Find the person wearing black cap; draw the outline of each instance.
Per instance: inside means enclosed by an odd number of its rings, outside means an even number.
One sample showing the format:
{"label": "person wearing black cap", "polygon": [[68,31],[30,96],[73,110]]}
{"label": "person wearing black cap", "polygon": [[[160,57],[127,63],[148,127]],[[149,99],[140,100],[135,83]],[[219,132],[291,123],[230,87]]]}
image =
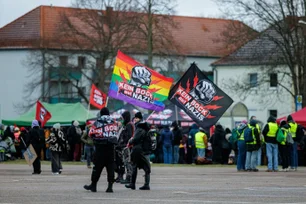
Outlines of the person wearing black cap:
{"label": "person wearing black cap", "polygon": [[290,127],[285,120],[282,120],[280,123],[280,130],[277,131],[282,131],[285,137],[284,141],[280,142],[279,145],[279,150],[281,158],[282,164],[282,171],[286,171],[285,172],[289,171],[290,152],[290,144],[287,144],[286,139],[288,136],[288,134],[292,134],[290,132]]}
{"label": "person wearing black cap", "polygon": [[94,166],[92,171],[91,180],[91,185],[85,185],[84,188],[93,192],[97,192],[97,183],[100,177],[102,171],[104,167],[106,167],[107,173],[108,188],[107,188],[106,192],[113,192],[114,173],[115,161],[115,151],[114,147],[118,140],[117,136],[118,134],[118,125],[110,116],[108,108],[105,107],[100,110],[100,116],[95,122],[92,126],[89,131],[89,136],[92,137],[95,146],[94,161],[93,160]]}
{"label": "person wearing black cap", "polygon": [[141,113],[137,112],[134,117],[134,121],[136,128],[134,136],[130,139],[129,144],[130,145],[132,145],[131,158],[132,164],[133,166],[132,179],[130,184],[125,185],[126,188],[130,188],[134,191],[136,187],[135,185],[137,177],[137,168],[142,168],[145,172],[145,185],[139,188],[141,190],[150,190],[150,185],[149,187],[151,168],[150,163],[148,159],[145,155],[147,145],[146,142],[147,133],[150,129],[148,123],[144,121]]}

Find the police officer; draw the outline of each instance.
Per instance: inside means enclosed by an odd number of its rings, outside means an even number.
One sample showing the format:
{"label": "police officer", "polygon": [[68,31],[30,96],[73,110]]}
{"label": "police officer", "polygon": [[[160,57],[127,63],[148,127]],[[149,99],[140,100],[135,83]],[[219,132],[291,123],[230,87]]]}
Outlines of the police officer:
{"label": "police officer", "polygon": [[108,108],[105,107],[100,110],[100,116],[95,122],[91,128],[90,127],[89,136],[93,139],[95,147],[94,162],[94,166],[92,171],[91,180],[91,185],[85,185],[84,188],[93,192],[96,192],[97,183],[100,177],[102,171],[104,167],[106,167],[107,173],[108,188],[107,188],[106,192],[113,192],[114,173],[115,159],[115,151],[114,147],[117,142],[118,128],[118,124],[110,117]]}
{"label": "police officer", "polygon": [[147,151],[146,147],[149,146],[144,142],[148,141],[145,137],[149,136],[148,135],[147,133],[150,129],[148,123],[144,121],[141,113],[137,112],[134,117],[134,121],[136,128],[134,136],[133,136],[129,142],[129,145],[132,145],[131,159],[133,168],[132,177],[131,183],[124,186],[127,188],[132,188],[130,189],[135,190],[136,186],[135,185],[137,177],[137,168],[142,168],[145,172],[145,182],[144,186],[143,186],[138,189],[143,190],[150,190],[150,185],[149,187],[150,179],[151,168],[149,160],[146,156],[145,154]]}

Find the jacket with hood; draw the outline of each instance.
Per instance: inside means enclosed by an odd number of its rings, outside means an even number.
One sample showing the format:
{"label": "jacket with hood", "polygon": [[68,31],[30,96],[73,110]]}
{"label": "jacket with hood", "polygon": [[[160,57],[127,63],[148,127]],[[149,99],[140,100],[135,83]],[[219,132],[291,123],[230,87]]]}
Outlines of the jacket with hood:
{"label": "jacket with hood", "polygon": [[213,135],[211,139],[212,145],[217,146],[219,146],[221,149],[222,145],[222,141],[226,139],[225,138],[226,133],[223,127],[221,127],[223,126],[219,124],[217,125],[216,125],[214,134]]}
{"label": "jacket with hood", "polygon": [[46,143],[48,143],[50,145],[49,148],[51,151],[58,152],[62,152],[66,142],[64,135],[64,133],[60,130],[54,129],[51,133],[49,137],[47,138]]}
{"label": "jacket with hood", "polygon": [[195,135],[199,130],[198,126],[196,124],[192,124],[191,128],[189,132],[188,139],[188,145],[194,146],[195,144]]}
{"label": "jacket with hood", "polygon": [[128,142],[133,135],[135,131],[135,128],[132,122],[131,121],[131,117],[130,112],[126,111],[122,114],[123,122],[123,129],[120,134],[118,144],[119,142],[119,147],[123,148],[127,146]]}
{"label": "jacket with hood", "polygon": [[[300,141],[302,138],[304,134],[302,130],[301,131],[301,126],[298,125],[293,119],[291,115],[288,115],[287,120],[288,126],[289,124],[289,129],[292,135],[293,140],[296,142],[296,141]],[[294,126],[296,126],[296,130],[294,127]],[[293,132],[294,130],[295,129],[295,132]]]}
{"label": "jacket with hood", "polygon": [[151,170],[150,168],[150,164],[148,160],[147,160],[145,156],[148,152],[149,151],[146,142],[145,138],[147,135],[148,130],[149,132],[149,125],[148,123],[144,121],[141,121],[136,124],[135,123],[136,129],[134,135],[131,139],[130,138],[129,144],[133,146],[132,148],[131,155],[131,162],[132,160],[133,164],[136,164],[138,168],[144,169],[144,170],[149,172],[149,174]]}
{"label": "jacket with hood", "polygon": [[[264,139],[266,143],[270,143],[277,144],[277,142],[276,137],[268,137],[267,134],[269,131],[269,124],[266,124],[262,132],[262,133],[264,137]],[[274,117],[270,116],[267,121],[267,123],[276,123],[276,119]]]}
{"label": "jacket with hood", "polygon": [[246,143],[246,150],[249,151],[255,151],[259,150],[259,149],[261,146],[260,133],[258,129],[256,120],[251,120],[249,124],[253,129],[254,127],[254,131],[252,131],[255,137],[255,140],[256,144],[254,144]]}
{"label": "jacket with hood", "polygon": [[89,136],[92,137],[93,140],[95,145],[102,145],[113,144],[117,144],[118,140],[117,136],[118,134],[118,124],[108,115],[102,115],[101,117],[96,120],[92,126],[89,131]]}
{"label": "jacket with hood", "polygon": [[175,146],[179,146],[180,144],[181,139],[182,141],[182,133],[178,126],[178,125],[176,121],[174,121],[171,126],[172,128],[173,126],[173,130],[172,130],[174,138],[173,141],[173,145]]}
{"label": "jacket with hood", "polygon": [[162,131],[160,137],[160,139],[163,145],[166,146],[172,146],[173,141],[174,137],[173,139],[173,133],[171,132],[169,127],[167,126],[165,126]]}

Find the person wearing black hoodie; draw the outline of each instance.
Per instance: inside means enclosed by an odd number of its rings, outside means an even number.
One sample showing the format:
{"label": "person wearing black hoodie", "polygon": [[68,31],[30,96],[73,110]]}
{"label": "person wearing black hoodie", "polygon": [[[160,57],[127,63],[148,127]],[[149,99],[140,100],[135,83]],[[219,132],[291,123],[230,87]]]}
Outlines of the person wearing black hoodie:
{"label": "person wearing black hoodie", "polygon": [[220,123],[217,123],[215,127],[215,131],[211,138],[212,148],[213,154],[212,159],[214,163],[224,164],[227,161],[223,161],[226,159],[224,158],[222,158],[222,141],[225,137],[226,134],[224,129]]}
{"label": "person wearing black hoodie", "polygon": [[262,134],[263,134],[266,145],[266,153],[268,160],[268,169],[266,170],[267,172],[278,171],[278,146],[276,138],[278,127],[276,120],[273,116],[270,116],[267,121],[267,123],[264,128]]}
{"label": "person wearing black hoodie", "polygon": [[108,187],[106,191],[108,193],[112,193],[113,191],[114,174],[115,160],[115,146],[118,141],[117,134],[118,136],[118,124],[115,120],[111,118],[108,108],[105,107],[100,110],[100,117],[96,120],[92,126],[89,131],[89,136],[92,137],[95,146],[94,161],[94,166],[92,171],[91,180],[91,185],[85,185],[84,188],[93,192],[97,192],[97,182],[98,182],[103,169],[105,166],[107,171],[107,175]]}
{"label": "person wearing black hoodie", "polygon": [[33,173],[31,174],[40,174],[41,172],[41,164],[40,159],[41,147],[41,143],[40,130],[39,123],[37,120],[33,120],[32,123],[31,127],[32,127],[29,132],[26,144],[29,145],[30,143],[33,147],[36,153],[37,157],[33,163]]}
{"label": "person wearing black hoodie", "polygon": [[174,164],[178,164],[179,158],[179,146],[182,139],[182,133],[176,121],[175,121],[171,124],[171,128],[173,135],[174,139],[173,140],[173,162]]}
{"label": "person wearing black hoodie", "polygon": [[257,172],[259,170],[256,168],[257,162],[258,150],[259,150],[261,146],[260,135],[259,129],[257,128],[257,124],[256,120],[252,119],[249,124],[249,129],[250,127],[252,131],[251,131],[253,139],[253,141],[251,142],[246,142],[246,148],[247,152],[246,159],[246,170],[249,171]]}
{"label": "person wearing black hoodie", "polygon": [[[128,142],[133,135],[135,130],[134,124],[131,121],[131,115],[129,111],[125,111],[122,115],[123,122],[122,123],[122,130],[119,137],[117,149],[119,149],[122,153],[123,156],[124,152],[122,152],[127,146]],[[122,157],[118,163],[118,168],[119,166],[118,172],[121,185],[122,184],[127,184],[131,182],[132,170],[132,166],[130,162],[128,161],[123,161]],[[123,176],[125,172],[125,167],[126,169],[126,177],[124,181]]]}
{"label": "person wearing black hoodie", "polygon": [[282,131],[285,137],[284,141],[280,142],[279,145],[279,150],[282,162],[282,170],[286,172],[289,171],[290,152],[290,146],[292,145],[287,144],[286,141],[287,136],[290,132],[290,127],[286,122],[285,120],[282,120],[280,124],[281,131]]}
{"label": "person wearing black hoodie", "polygon": [[300,137],[297,137],[298,124],[294,121],[291,115],[288,115],[287,120],[287,124],[288,122],[290,132],[294,141],[293,145],[291,146],[290,153],[290,162],[291,170],[296,171],[298,166],[298,152],[297,148],[298,144],[298,138]]}
{"label": "person wearing black hoodie", "polygon": [[142,190],[150,190],[150,184],[149,186],[150,180],[151,167],[150,165],[149,158],[145,156],[147,151],[146,147],[148,146],[146,143],[147,132],[148,132],[150,128],[148,123],[144,121],[141,113],[137,112],[134,117],[134,121],[136,128],[134,135],[130,140],[129,142],[129,146],[132,146],[131,157],[132,164],[133,166],[132,179],[130,184],[126,184],[125,187],[134,190],[136,189],[136,185],[135,185],[137,177],[137,169],[143,169],[145,172],[145,184],[141,187],[138,189]]}

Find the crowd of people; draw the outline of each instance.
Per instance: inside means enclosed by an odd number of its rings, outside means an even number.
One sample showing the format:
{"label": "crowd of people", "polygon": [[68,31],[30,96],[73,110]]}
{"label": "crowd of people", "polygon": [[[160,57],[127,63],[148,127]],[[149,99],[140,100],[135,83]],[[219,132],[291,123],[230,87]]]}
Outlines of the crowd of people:
{"label": "crowd of people", "polygon": [[[126,188],[135,190],[138,169],[143,169],[145,173],[143,186],[138,189],[143,190],[150,190],[151,163],[180,164],[237,164],[237,171],[247,171],[254,172],[258,171],[257,165],[261,165],[263,156],[262,152],[266,153],[267,163],[267,172],[276,172],[280,162],[283,171],[297,170],[298,164],[298,144],[304,144],[305,136],[305,129],[293,121],[292,116],[288,116],[287,121],[281,121],[278,126],[274,117],[269,117],[266,125],[262,128],[254,115],[249,121],[243,121],[233,129],[225,128],[218,122],[212,129],[211,133],[194,124],[188,129],[182,129],[175,120],[170,126],[158,127],[147,123],[144,119],[141,112],[137,112],[132,118],[130,111],[125,111],[119,120],[112,119],[107,108],[100,109],[100,115],[94,123],[81,128],[78,121],[72,121],[71,127],[62,127],[58,122],[50,128],[42,128],[39,121],[33,119],[31,127],[7,126],[4,131],[4,126],[0,124],[0,162],[10,159],[16,159],[23,158],[23,154],[31,143],[37,156],[33,164],[33,174],[41,174],[40,160],[51,160],[51,173],[55,175],[61,174],[63,169],[61,161],[81,161],[82,155],[86,158],[86,168],[92,168],[91,183],[83,187],[93,192],[97,192],[97,183],[104,167],[106,167],[108,187],[105,192],[113,192],[113,182],[125,184]],[[117,172],[117,178],[114,177]]]}

